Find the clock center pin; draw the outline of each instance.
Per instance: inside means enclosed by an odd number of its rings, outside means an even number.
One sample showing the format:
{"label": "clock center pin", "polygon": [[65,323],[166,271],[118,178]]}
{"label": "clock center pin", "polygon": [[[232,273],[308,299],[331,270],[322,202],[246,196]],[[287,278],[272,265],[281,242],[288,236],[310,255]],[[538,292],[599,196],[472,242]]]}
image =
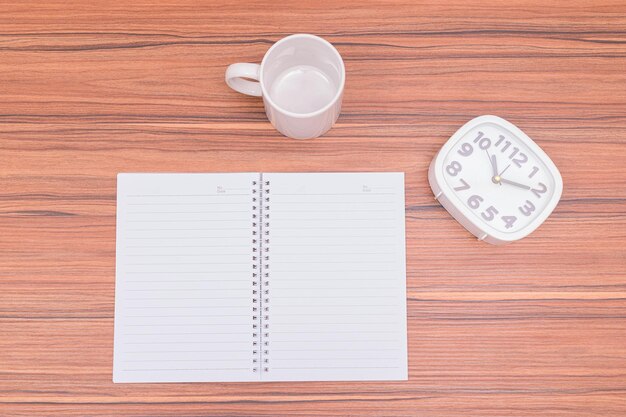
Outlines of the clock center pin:
{"label": "clock center pin", "polygon": [[492,182],[496,184],[500,184],[501,182],[501,177],[498,175],[497,175],[492,178]]}

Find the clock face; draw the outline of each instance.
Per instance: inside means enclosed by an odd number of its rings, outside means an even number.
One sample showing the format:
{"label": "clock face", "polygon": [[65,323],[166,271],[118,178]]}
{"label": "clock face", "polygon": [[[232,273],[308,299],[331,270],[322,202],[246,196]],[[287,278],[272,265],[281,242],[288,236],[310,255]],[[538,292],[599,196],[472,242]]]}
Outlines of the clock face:
{"label": "clock face", "polygon": [[[482,122],[474,125],[449,146],[441,167],[443,178],[451,191],[450,198],[456,200],[454,205],[463,205],[485,232],[511,234],[522,232],[531,225],[535,227],[551,212],[560,196],[561,188],[560,175],[545,153],[525,135],[517,129],[517,133],[505,125],[488,122]],[[559,178],[555,178],[555,170]]]}

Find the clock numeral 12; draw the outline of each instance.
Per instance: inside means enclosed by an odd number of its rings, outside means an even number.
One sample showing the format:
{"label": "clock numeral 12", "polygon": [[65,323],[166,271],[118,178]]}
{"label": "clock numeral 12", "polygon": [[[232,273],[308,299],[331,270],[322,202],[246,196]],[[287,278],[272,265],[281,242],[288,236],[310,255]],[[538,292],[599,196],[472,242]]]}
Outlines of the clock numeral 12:
{"label": "clock numeral 12", "polygon": [[520,152],[517,158],[513,158],[512,161],[517,167],[521,167],[522,165],[528,161],[528,159],[527,155],[521,152]]}
{"label": "clock numeral 12", "polygon": [[[528,161],[528,156],[522,152],[521,153],[519,147],[513,147],[513,152],[507,157],[518,167],[520,167]],[[499,138],[494,147],[498,147],[503,141],[505,144],[501,151],[503,154],[512,144],[509,140],[505,140],[505,136],[499,134]]]}

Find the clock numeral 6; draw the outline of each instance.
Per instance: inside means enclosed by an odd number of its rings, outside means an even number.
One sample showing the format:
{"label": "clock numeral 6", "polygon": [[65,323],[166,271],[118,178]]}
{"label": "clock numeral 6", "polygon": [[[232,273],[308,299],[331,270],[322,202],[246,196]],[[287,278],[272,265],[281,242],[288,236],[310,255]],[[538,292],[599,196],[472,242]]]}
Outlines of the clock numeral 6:
{"label": "clock numeral 6", "polygon": [[520,212],[525,216],[529,216],[535,211],[535,207],[533,203],[531,201],[527,200],[526,199],[526,204],[523,206],[518,207]]}
{"label": "clock numeral 6", "polygon": [[486,210],[481,213],[481,215],[485,220],[490,221],[494,219],[495,215],[497,215],[499,213],[497,209],[495,207],[491,206],[489,206]]}
{"label": "clock numeral 6", "polygon": [[480,203],[484,201],[484,200],[481,196],[477,195],[471,195],[467,201],[467,202],[470,208],[475,209],[476,209],[480,207]]}
{"label": "clock numeral 6", "polygon": [[517,217],[515,216],[503,216],[500,218],[504,221],[505,225],[505,228],[508,229],[512,227],[517,219]]}
{"label": "clock numeral 6", "polygon": [[470,156],[473,152],[473,148],[471,144],[467,143],[463,143],[458,151],[459,154],[464,157]]}
{"label": "clock numeral 6", "polygon": [[459,162],[455,161],[452,161],[446,168],[447,173],[452,176],[456,176],[462,170],[462,166]]}

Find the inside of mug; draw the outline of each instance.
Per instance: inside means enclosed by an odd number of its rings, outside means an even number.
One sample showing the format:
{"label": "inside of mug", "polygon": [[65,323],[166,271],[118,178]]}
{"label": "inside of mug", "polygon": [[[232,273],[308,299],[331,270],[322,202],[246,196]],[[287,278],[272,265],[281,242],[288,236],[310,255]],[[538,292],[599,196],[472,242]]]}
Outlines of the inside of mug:
{"label": "inside of mug", "polygon": [[341,58],[334,48],[319,38],[304,36],[298,36],[283,40],[272,48],[264,59],[262,77],[261,81],[272,102],[281,109],[291,113],[304,114],[315,112],[323,108],[335,99],[342,84],[343,75]]}

